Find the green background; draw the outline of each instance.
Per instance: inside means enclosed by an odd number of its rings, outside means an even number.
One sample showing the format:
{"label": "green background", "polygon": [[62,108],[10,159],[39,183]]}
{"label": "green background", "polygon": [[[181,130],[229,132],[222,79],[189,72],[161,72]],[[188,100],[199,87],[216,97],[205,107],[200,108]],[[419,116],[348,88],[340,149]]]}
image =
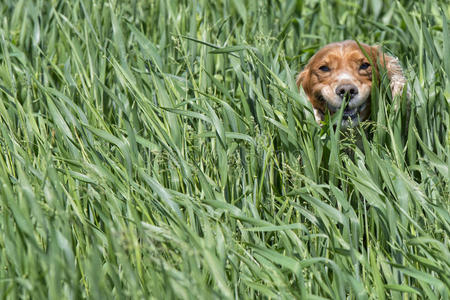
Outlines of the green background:
{"label": "green background", "polygon": [[[230,1],[90,1],[84,0],[0,1],[0,5],[0,293],[3,299],[175,299],[294,299],[447,299],[449,295],[449,188],[448,183],[450,38],[447,18],[450,14],[449,4],[442,0],[406,1]],[[342,135],[327,123],[321,127],[315,123],[310,104],[295,85],[295,76],[320,46],[346,38],[370,44],[377,44],[398,57],[405,70],[411,92],[409,116],[405,96],[392,100],[385,75],[373,93],[372,120]]]}

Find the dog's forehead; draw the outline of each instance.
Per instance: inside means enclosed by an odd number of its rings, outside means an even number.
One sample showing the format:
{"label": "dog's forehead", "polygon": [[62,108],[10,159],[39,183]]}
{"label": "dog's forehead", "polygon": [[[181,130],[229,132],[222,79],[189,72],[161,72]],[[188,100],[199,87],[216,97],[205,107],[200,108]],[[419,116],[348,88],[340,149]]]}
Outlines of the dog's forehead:
{"label": "dog's forehead", "polygon": [[[338,42],[329,44],[320,49],[310,60],[311,64],[325,60],[328,58],[342,58],[347,57],[351,59],[357,59],[365,56],[360,47],[356,42],[352,41],[345,41],[343,42]],[[361,47],[368,53],[371,46],[361,43],[360,43]]]}

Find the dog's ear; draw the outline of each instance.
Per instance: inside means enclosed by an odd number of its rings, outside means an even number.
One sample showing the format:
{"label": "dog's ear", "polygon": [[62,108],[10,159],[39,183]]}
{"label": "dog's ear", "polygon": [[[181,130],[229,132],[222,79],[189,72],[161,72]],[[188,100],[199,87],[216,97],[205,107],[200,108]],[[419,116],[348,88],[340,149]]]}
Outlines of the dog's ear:
{"label": "dog's ear", "polygon": [[296,82],[298,88],[300,88],[301,85],[303,89],[308,96],[309,98],[309,93],[310,89],[309,84],[309,72],[309,65],[308,65],[298,74]]}
{"label": "dog's ear", "polygon": [[[299,89],[301,85],[309,101],[312,103],[311,97],[310,94],[311,90],[309,76],[310,76],[309,65],[309,63],[304,69],[303,71],[298,74],[296,82]],[[323,113],[319,110],[313,107],[314,115],[316,122],[320,124],[320,123],[324,118],[324,117]]]}
{"label": "dog's ear", "polygon": [[[390,87],[393,98],[394,97],[402,94],[404,89],[406,85],[406,79],[403,73],[403,70],[398,59],[396,57],[389,55],[385,53],[378,47],[378,58],[380,66],[386,69],[387,75],[390,81]],[[407,89],[407,95],[409,99],[409,92]]]}
{"label": "dog's ear", "polygon": [[307,69],[305,69],[297,75],[297,76],[296,82],[298,89],[302,83],[302,81],[303,83],[306,77]]}

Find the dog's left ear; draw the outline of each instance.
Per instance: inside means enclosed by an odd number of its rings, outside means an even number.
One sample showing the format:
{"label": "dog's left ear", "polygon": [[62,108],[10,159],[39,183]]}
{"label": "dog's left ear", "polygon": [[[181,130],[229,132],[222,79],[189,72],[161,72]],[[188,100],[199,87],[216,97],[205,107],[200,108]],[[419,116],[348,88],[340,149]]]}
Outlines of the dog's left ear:
{"label": "dog's left ear", "polygon": [[[407,88],[406,79],[403,73],[403,70],[397,58],[393,56],[389,55],[385,53],[377,46],[378,54],[379,64],[386,69],[388,77],[390,81],[390,87],[393,98],[394,97],[402,94],[405,87]],[[407,94],[408,98],[410,97],[408,89]]]}

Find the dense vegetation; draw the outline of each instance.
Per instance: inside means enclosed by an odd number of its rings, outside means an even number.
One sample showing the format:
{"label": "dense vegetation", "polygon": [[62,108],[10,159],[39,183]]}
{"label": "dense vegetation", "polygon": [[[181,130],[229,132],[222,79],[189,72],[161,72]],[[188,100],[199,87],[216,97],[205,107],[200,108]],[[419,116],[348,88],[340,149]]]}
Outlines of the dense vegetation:
{"label": "dense vegetation", "polygon": [[[450,42],[448,20],[450,9],[446,0],[401,1],[393,3],[389,0],[282,1],[196,0],[101,1],[75,0],[4,0],[0,2],[0,293],[3,299],[154,298],[210,299],[214,298],[339,299],[447,299],[449,295],[449,154]],[[405,96],[392,100],[385,75],[379,89],[374,89],[372,120],[343,135],[328,123],[320,128],[314,121],[309,102],[296,86],[294,77],[312,54],[328,42],[352,38],[370,44],[377,44],[400,58],[411,89],[411,114],[407,113]]]}

